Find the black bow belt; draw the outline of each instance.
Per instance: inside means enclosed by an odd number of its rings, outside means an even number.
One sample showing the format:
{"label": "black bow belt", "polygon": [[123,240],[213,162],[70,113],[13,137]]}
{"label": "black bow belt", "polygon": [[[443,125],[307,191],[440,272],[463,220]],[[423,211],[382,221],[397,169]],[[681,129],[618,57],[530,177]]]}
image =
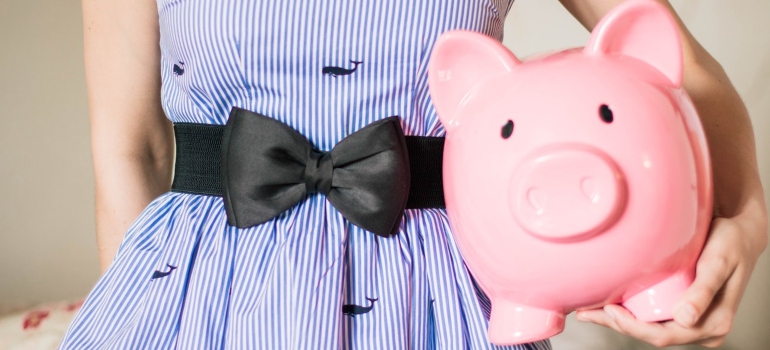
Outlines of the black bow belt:
{"label": "black bow belt", "polygon": [[233,108],[226,126],[175,122],[176,155],[175,172],[172,191],[223,197],[229,224],[241,228],[250,227],[268,221],[303,200],[308,193],[323,192],[333,206],[348,220],[358,226],[381,236],[388,236],[395,233],[405,208],[444,208],[442,165],[444,137],[404,136],[398,117],[386,118],[375,122],[345,137],[328,153],[314,148],[306,138],[287,125],[277,120],[239,108]]}

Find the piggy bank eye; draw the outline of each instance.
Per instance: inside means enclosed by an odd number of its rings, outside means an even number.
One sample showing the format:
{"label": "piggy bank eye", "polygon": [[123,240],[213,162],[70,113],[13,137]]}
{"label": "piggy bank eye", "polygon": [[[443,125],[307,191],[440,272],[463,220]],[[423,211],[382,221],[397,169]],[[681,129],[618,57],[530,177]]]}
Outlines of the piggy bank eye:
{"label": "piggy bank eye", "polygon": [[614,118],[612,110],[606,104],[602,104],[599,109],[599,114],[602,120],[606,123],[612,123]]}
{"label": "piggy bank eye", "polygon": [[502,127],[501,134],[501,135],[504,139],[508,139],[512,134],[514,128],[514,124],[512,120],[508,120],[506,124]]}

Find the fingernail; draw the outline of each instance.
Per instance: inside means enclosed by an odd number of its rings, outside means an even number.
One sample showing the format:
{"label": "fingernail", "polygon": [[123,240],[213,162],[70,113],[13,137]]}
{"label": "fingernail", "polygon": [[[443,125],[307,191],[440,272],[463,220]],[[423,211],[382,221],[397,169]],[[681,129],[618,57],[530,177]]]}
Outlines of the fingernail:
{"label": "fingernail", "polygon": [[583,313],[579,312],[578,311],[575,315],[577,320],[582,322],[586,322],[588,320]]}
{"label": "fingernail", "polygon": [[697,316],[695,311],[693,307],[689,304],[685,304],[679,308],[676,312],[675,317],[675,321],[683,326],[687,327],[691,327],[695,324],[697,320]]}
{"label": "fingernail", "polygon": [[616,320],[617,319],[619,315],[618,315],[617,311],[612,308],[608,307],[605,307],[604,310],[609,316],[612,320]]}

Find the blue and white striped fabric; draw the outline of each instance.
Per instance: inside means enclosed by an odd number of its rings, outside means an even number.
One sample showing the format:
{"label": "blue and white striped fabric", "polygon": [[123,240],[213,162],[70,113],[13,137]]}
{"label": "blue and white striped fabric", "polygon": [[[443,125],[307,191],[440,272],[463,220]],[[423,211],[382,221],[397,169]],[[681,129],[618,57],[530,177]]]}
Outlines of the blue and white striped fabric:
{"label": "blue and white striped fabric", "polygon": [[[174,193],[167,193],[154,200],[130,227],[113,263],[87,299],[60,347],[64,349],[549,349],[549,342],[497,348],[487,341],[489,302],[475,285],[453,240],[444,209],[407,210],[396,237],[381,238],[350,224],[319,194],[309,195],[307,199],[267,223],[247,229],[228,227],[221,197]],[[319,149],[329,150],[343,137],[378,119],[399,115],[407,135],[441,136],[444,132],[432,107],[427,86],[427,65],[432,46],[440,33],[457,28],[473,30],[502,40],[504,18],[511,5],[508,0],[310,0],[300,1],[254,0],[158,0],[162,59],[162,99],[164,111],[173,122],[224,124],[233,105],[279,119],[308,137]]]}

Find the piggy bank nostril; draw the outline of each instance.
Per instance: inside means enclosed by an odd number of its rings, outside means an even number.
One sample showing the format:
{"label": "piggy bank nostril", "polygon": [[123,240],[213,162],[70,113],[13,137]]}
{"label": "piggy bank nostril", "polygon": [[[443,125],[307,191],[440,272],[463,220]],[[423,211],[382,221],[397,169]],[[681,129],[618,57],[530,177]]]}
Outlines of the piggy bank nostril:
{"label": "piggy bank nostril", "polygon": [[545,206],[545,195],[542,190],[536,187],[531,187],[527,192],[527,199],[529,203],[535,210],[538,215],[542,214],[544,210]]}
{"label": "piggy bank nostril", "polygon": [[594,179],[590,177],[586,177],[581,180],[580,185],[582,192],[586,198],[590,200],[591,203],[596,203],[600,200],[600,196],[598,192],[596,183]]}

